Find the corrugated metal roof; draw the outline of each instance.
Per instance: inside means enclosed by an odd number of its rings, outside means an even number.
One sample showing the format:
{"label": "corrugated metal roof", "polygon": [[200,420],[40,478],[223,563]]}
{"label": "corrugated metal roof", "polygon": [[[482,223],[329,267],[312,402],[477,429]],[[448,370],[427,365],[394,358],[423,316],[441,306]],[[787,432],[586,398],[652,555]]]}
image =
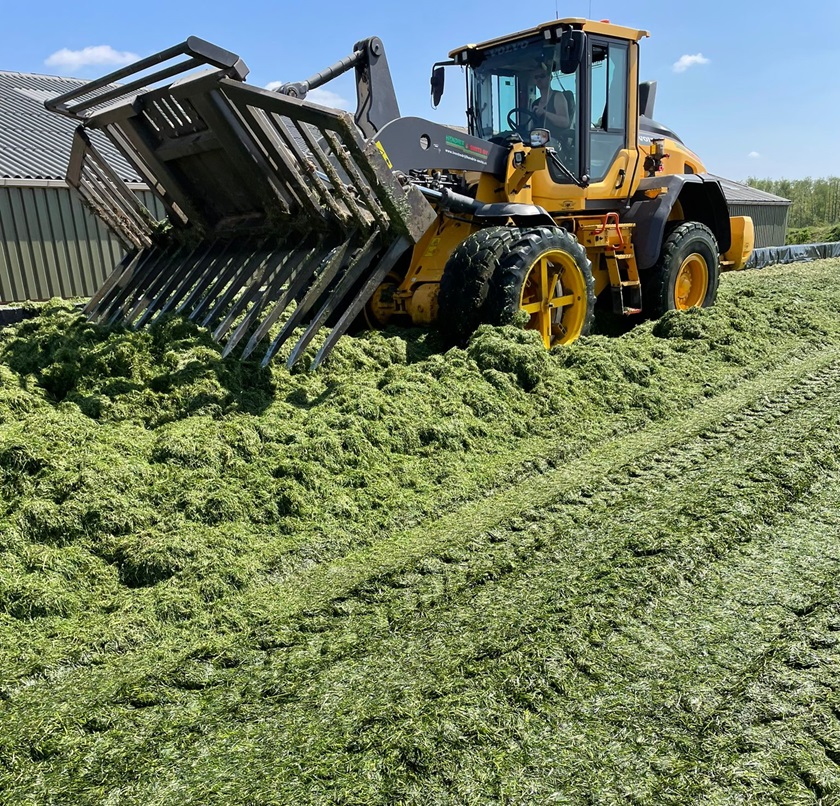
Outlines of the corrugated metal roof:
{"label": "corrugated metal roof", "polygon": [[786,205],[790,205],[791,201],[779,196],[757,189],[745,184],[736,182],[722,177],[711,175],[719,181],[725,196],[728,202],[733,203],[745,202],[753,204]]}
{"label": "corrugated metal roof", "polygon": [[[12,72],[0,72],[0,179],[63,180],[68,165],[74,132],[78,125],[76,121],[47,111],[43,105],[45,100],[84,85],[83,80],[43,75]],[[92,131],[91,139],[120,177],[128,182],[142,182],[140,178],[110,142],[100,132]]]}

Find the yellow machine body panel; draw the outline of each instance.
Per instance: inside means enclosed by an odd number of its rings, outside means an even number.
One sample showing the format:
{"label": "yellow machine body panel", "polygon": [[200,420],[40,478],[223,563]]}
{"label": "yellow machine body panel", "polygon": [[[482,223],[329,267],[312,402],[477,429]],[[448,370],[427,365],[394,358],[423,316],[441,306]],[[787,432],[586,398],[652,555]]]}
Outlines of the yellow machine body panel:
{"label": "yellow machine body panel", "polygon": [[732,240],[730,248],[723,256],[725,267],[731,270],[739,270],[743,269],[753,250],[755,242],[754,223],[750,217],[740,216],[730,217],[730,224]]}
{"label": "yellow machine body panel", "polygon": [[536,35],[547,38],[553,32],[569,27],[574,27],[589,33],[613,37],[633,42],[637,42],[651,34],[646,30],[632,28],[613,24],[606,21],[596,21],[583,18],[563,18],[544,23],[530,29],[523,30],[485,41],[479,44],[468,44],[450,51],[449,56],[453,59],[463,58],[465,62],[469,53],[478,51],[482,51],[495,47],[521,41],[526,38]]}

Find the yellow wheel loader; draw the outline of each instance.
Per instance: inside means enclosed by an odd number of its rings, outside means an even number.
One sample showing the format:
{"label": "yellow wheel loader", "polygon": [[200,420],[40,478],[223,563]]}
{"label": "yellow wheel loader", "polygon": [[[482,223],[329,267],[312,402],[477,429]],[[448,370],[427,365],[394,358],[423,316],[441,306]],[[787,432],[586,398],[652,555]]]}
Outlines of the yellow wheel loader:
{"label": "yellow wheel loader", "polygon": [[[143,326],[168,313],[180,313],[211,329],[228,354],[247,356],[259,348],[265,364],[293,337],[287,365],[295,365],[322,326],[330,329],[310,365],[316,367],[353,323],[436,325],[451,343],[463,343],[481,323],[504,324],[524,315],[548,347],[573,341],[590,330],[598,297],[622,315],[650,314],[713,304],[721,270],[743,268],[754,246],[751,219],[731,217],[719,183],[674,133],[652,119],[656,83],[639,83],[639,43],[648,32],[585,19],[563,19],[456,51],[432,69],[432,101],[439,103],[449,67],[461,68],[466,78],[468,127],[459,129],[400,114],[382,42],[375,37],[356,44],[351,55],[309,79],[269,91],[246,84],[247,68],[238,56],[195,37],[45,103],[48,109],[80,120],[67,177],[89,206],[122,238],[129,252],[85,309],[95,321]],[[169,215],[160,223],[125,186],[123,166],[107,164],[97,143],[106,136],[159,197]],[[358,105],[355,115],[307,102],[306,93],[350,69],[355,70]]]}

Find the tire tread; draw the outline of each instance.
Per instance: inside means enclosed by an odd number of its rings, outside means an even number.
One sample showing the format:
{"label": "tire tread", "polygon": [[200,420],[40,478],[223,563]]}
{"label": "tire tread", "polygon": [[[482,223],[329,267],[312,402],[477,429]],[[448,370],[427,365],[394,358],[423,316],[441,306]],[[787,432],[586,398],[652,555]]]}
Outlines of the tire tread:
{"label": "tire tread", "polygon": [[674,309],[669,294],[669,288],[674,262],[678,253],[692,237],[701,237],[708,240],[707,246],[711,248],[715,259],[713,266],[709,266],[709,287],[705,298],[701,307],[708,307],[713,304],[716,298],[719,284],[719,251],[715,237],[709,228],[700,222],[688,221],[673,227],[665,238],[659,259],[652,268],[642,273],[642,302],[644,314],[652,318],[658,318],[668,311]]}
{"label": "tire tread", "polygon": [[500,257],[509,245],[519,237],[520,229],[509,226],[492,226],[473,233],[458,245],[447,262],[441,280],[439,298],[438,327],[445,341],[451,344],[463,345],[479,325],[485,321],[486,303],[491,281],[499,262]]}
{"label": "tire tread", "polygon": [[588,335],[593,325],[595,303],[594,278],[589,259],[584,248],[573,234],[561,227],[540,226],[523,231],[521,236],[510,248],[500,264],[499,269],[494,277],[488,301],[488,323],[498,325],[510,324],[518,313],[522,286],[531,267],[539,254],[548,248],[566,251],[572,256],[584,276],[588,299],[587,314],[579,336]]}

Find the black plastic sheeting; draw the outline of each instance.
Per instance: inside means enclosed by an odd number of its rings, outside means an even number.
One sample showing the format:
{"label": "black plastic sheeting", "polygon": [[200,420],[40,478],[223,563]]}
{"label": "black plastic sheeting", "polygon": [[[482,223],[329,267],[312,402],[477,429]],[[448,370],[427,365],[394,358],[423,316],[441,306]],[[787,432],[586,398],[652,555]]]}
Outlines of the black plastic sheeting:
{"label": "black plastic sheeting", "polygon": [[779,264],[786,264],[798,262],[807,262],[840,256],[840,242],[820,243],[770,247],[755,249],[746,264],[744,269],[762,268]]}
{"label": "black plastic sheeting", "polygon": [[11,307],[8,308],[0,307],[0,327],[16,323],[28,318],[31,318],[37,315],[37,310]]}

